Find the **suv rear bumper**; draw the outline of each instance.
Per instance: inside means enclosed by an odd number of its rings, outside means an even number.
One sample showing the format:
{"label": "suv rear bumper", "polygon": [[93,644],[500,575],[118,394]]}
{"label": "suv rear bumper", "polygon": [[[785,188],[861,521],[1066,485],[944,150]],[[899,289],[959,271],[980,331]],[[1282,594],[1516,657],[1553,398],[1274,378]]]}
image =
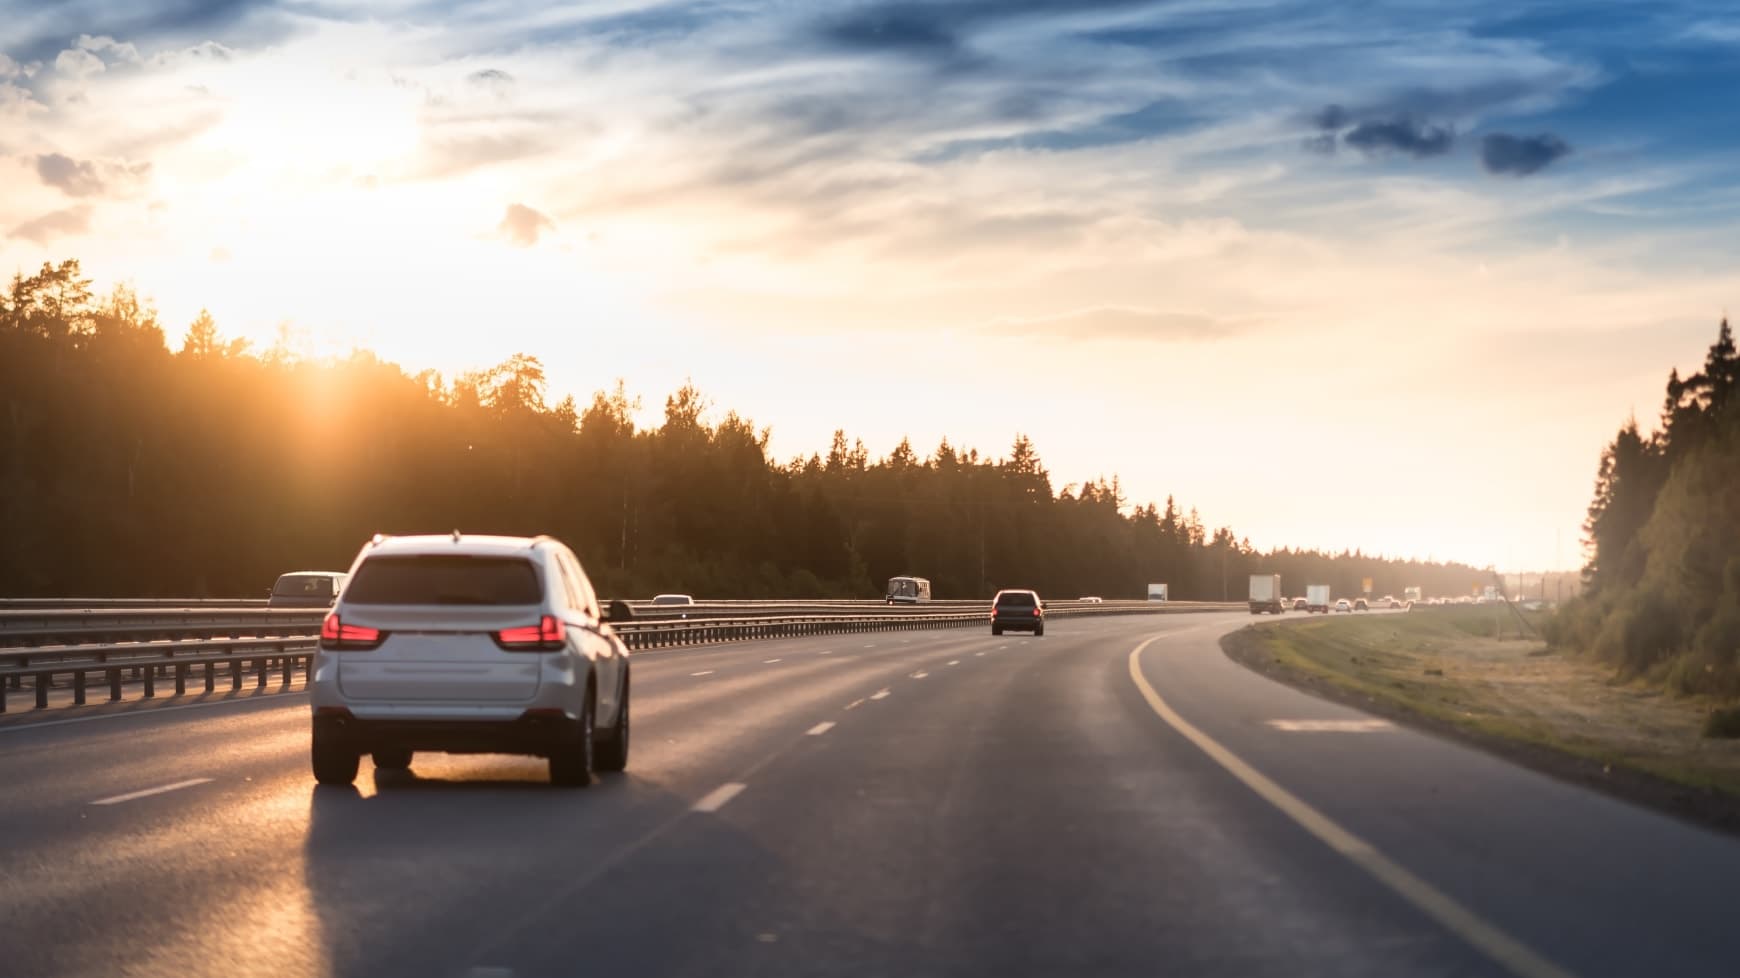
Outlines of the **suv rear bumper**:
{"label": "suv rear bumper", "polygon": [[315,737],[328,743],[340,744],[361,754],[383,749],[460,753],[502,753],[547,756],[554,749],[580,741],[580,721],[564,713],[524,715],[510,720],[456,720],[359,718],[352,716],[317,715],[313,719]]}

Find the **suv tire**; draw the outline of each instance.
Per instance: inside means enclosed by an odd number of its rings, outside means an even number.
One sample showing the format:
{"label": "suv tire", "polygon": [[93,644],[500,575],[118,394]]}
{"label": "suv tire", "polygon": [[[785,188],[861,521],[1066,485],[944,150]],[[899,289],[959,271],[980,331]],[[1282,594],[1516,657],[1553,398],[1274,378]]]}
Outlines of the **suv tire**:
{"label": "suv tire", "polygon": [[630,731],[630,701],[628,681],[625,677],[616,720],[611,729],[598,739],[595,757],[595,768],[601,772],[621,772],[627,768]]}
{"label": "suv tire", "polygon": [[376,768],[380,770],[407,770],[411,765],[413,753],[410,749],[396,748],[378,749],[372,752],[372,759]]}
{"label": "suv tire", "polygon": [[311,757],[313,773],[317,782],[323,785],[347,786],[354,784],[359,769],[360,757],[359,753],[328,735],[323,737],[317,727],[312,740]]}
{"label": "suv tire", "polygon": [[556,746],[548,757],[549,774],[552,784],[563,787],[582,788],[590,786],[593,769],[593,742],[594,698],[589,691],[574,739]]}

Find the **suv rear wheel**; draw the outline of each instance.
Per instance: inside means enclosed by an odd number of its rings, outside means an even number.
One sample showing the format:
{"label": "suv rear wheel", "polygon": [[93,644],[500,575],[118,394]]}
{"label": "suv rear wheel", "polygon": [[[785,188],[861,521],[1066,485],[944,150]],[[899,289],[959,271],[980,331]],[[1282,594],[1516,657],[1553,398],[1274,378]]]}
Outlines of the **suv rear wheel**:
{"label": "suv rear wheel", "polygon": [[394,748],[378,749],[372,752],[373,763],[377,769],[396,770],[408,769],[412,761],[413,753],[410,749]]}
{"label": "suv rear wheel", "polygon": [[325,785],[353,785],[359,769],[360,757],[359,752],[329,735],[323,735],[317,726],[312,738],[311,756],[313,772],[318,783]]}
{"label": "suv rear wheel", "polygon": [[574,740],[557,746],[550,754],[548,761],[551,782],[557,786],[580,788],[590,786],[594,763],[593,750],[595,697],[589,688]]}
{"label": "suv rear wheel", "polygon": [[602,772],[621,772],[627,767],[630,727],[630,702],[628,681],[625,677],[616,720],[611,729],[599,738],[595,762],[598,770]]}

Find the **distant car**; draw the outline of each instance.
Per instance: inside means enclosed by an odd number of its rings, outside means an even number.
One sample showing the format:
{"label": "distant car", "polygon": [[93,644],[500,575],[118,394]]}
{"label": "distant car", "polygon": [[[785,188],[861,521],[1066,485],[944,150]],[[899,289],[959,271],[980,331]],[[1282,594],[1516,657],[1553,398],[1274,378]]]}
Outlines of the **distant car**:
{"label": "distant car", "polygon": [[672,593],[656,595],[652,600],[652,605],[657,607],[670,606],[690,606],[696,604],[692,595]]}
{"label": "distant car", "polygon": [[1024,589],[1006,589],[998,592],[993,601],[991,613],[991,630],[993,635],[1002,635],[1005,630],[1028,631],[1037,636],[1044,635],[1044,604],[1035,591]]}
{"label": "distant car", "polygon": [[345,572],[324,572],[302,571],[283,574],[277,580],[269,593],[267,604],[268,609],[322,609],[332,607],[348,576]]}
{"label": "distant car", "polygon": [[1079,603],[1098,604],[1103,603],[1103,598],[1096,596],[1085,596],[1078,599]]}
{"label": "distant car", "polygon": [[377,771],[409,768],[415,751],[527,754],[547,758],[552,783],[579,788],[589,784],[594,770],[623,771],[628,760],[630,682],[628,649],[608,623],[619,616],[620,602],[601,613],[595,591],[571,550],[550,537],[450,536],[380,538],[362,548],[341,598],[322,626],[310,680],[313,775],[323,785],[352,784],[362,754],[371,754]]}
{"label": "distant car", "polygon": [[1346,612],[1351,613],[1353,609],[1348,600],[1344,598],[1336,601],[1333,611],[1338,612]]}
{"label": "distant car", "polygon": [[1362,597],[1355,599],[1353,607],[1354,611],[1365,611],[1369,610],[1369,606],[1367,600]]}
{"label": "distant car", "polygon": [[1291,607],[1293,611],[1308,611],[1308,606],[1307,600],[1303,597],[1297,597],[1292,600]]}
{"label": "distant car", "polygon": [[1390,610],[1395,610],[1403,607],[1403,603],[1399,600],[1392,596],[1385,596],[1380,600],[1384,607]]}

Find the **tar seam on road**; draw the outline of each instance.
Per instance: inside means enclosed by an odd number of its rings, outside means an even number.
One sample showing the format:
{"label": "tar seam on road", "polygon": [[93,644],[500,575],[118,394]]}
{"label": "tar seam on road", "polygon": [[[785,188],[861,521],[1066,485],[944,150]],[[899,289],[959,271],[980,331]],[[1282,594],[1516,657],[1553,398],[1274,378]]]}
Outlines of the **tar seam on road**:
{"label": "tar seam on road", "polygon": [[1572,973],[1554,964],[1446,894],[1415,875],[1260,772],[1178,714],[1159,695],[1141,672],[1140,654],[1162,636],[1155,636],[1139,644],[1128,656],[1130,676],[1145,700],[1159,717],[1247,787],[1316,838],[1372,876],[1414,908],[1520,978],[1573,978]]}
{"label": "tar seam on road", "polygon": [[97,800],[89,804],[96,806],[105,806],[117,804],[170,792],[212,782],[212,778],[197,778],[184,781]]}
{"label": "tar seam on road", "polygon": [[810,736],[818,736],[826,733],[836,725],[834,721],[823,721],[806,731],[806,734]]}
{"label": "tar seam on road", "polygon": [[735,782],[730,782],[720,786],[692,805],[692,811],[703,813],[711,813],[716,812],[740,793],[746,788],[746,784]]}

